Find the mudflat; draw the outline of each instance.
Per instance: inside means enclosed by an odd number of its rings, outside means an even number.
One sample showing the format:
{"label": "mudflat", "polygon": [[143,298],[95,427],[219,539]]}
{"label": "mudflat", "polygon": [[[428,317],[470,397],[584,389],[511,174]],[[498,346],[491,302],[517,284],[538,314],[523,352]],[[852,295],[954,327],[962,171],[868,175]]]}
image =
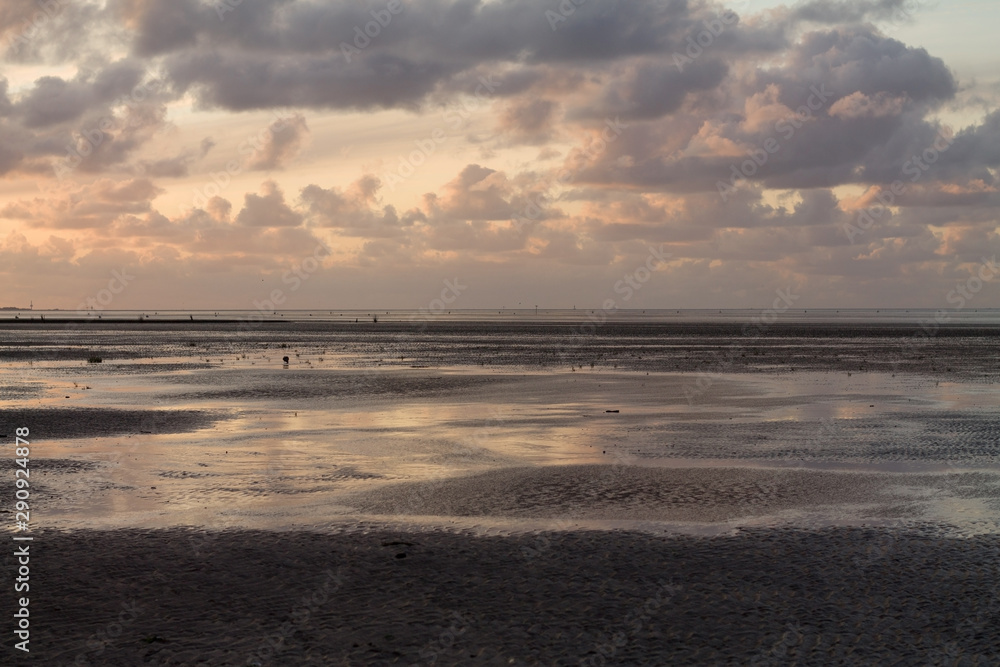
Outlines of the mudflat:
{"label": "mudflat", "polygon": [[[435,323],[417,330],[404,324],[279,323],[248,332],[231,323],[105,323],[68,335],[54,324],[0,324],[0,444],[13,445],[14,428],[31,428],[31,653],[44,664],[171,665],[324,664],[994,664],[997,660],[1000,451],[997,332],[987,326],[943,326],[931,336],[911,325],[788,324],[752,337],[730,324],[609,324],[591,337],[563,324]],[[0,464],[0,489],[11,499],[17,464],[10,448]],[[8,548],[3,570],[12,581],[19,565]],[[1,508],[16,536],[12,506]]]}

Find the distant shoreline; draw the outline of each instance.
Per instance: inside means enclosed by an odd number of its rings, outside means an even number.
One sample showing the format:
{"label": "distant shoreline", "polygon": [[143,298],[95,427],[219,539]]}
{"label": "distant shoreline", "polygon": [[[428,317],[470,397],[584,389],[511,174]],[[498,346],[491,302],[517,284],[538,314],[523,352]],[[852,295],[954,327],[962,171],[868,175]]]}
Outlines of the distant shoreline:
{"label": "distant shoreline", "polygon": [[257,329],[300,331],[355,331],[359,328],[384,333],[474,333],[480,330],[514,332],[535,332],[586,339],[612,334],[671,336],[678,335],[734,338],[734,343],[759,341],[768,338],[804,337],[808,338],[967,337],[1000,337],[1000,322],[953,322],[937,325],[931,330],[919,323],[887,320],[873,321],[781,321],[762,327],[754,326],[748,321],[670,321],[633,319],[611,320],[603,324],[592,325],[587,321],[508,319],[504,320],[440,319],[417,320],[382,318],[377,322],[365,317],[336,319],[304,318],[261,319],[208,317],[199,318],[159,317],[141,319],[135,318],[0,318],[0,330],[74,328],[93,330],[131,328],[181,330],[185,327],[230,329],[237,327],[242,331],[251,332]]}

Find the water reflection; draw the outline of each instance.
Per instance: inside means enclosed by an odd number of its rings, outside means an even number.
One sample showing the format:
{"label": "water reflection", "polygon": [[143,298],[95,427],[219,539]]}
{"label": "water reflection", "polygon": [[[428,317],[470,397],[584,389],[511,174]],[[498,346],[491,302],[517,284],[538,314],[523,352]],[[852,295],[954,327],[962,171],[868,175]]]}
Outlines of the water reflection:
{"label": "water reflection", "polygon": [[[161,358],[145,369],[144,362],[125,363],[125,372],[81,367],[70,372],[64,361],[36,367],[34,381],[44,386],[38,395],[0,400],[4,407],[111,407],[125,411],[148,408],[214,410],[228,417],[211,428],[187,433],[153,432],[45,442],[46,458],[85,458],[101,462],[100,470],[47,475],[52,501],[40,520],[50,525],[211,525],[331,522],[350,510],[341,500],[356,490],[407,481],[426,481],[509,467],[595,463],[682,468],[741,467],[909,474],[955,474],[970,470],[999,471],[997,443],[990,439],[1000,396],[979,384],[938,381],[915,375],[801,372],[778,375],[715,374],[712,389],[692,404],[683,393],[692,376],[678,373],[543,372],[511,374],[461,369],[378,370],[379,392],[326,391],[342,382],[348,388],[360,372],[335,368],[342,361],[332,354],[291,376],[277,367],[281,359],[234,357],[208,369],[190,365],[185,357]],[[255,400],[251,391],[231,399],[198,398],[229,389],[273,385],[279,377],[291,378],[290,387],[327,389],[303,391],[280,400]],[[436,385],[432,378],[495,377],[496,382]],[[16,381],[13,369],[3,367],[0,385]],[[420,391],[394,391],[396,386],[421,386]],[[953,506],[955,515],[971,511],[959,502]]]}

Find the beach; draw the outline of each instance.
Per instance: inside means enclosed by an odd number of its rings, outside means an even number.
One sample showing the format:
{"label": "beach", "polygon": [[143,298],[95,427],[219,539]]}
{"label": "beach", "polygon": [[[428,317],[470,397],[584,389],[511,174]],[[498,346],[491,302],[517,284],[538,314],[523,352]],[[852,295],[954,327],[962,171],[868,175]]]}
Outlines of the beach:
{"label": "beach", "polygon": [[[380,322],[318,321],[272,322],[249,330],[233,322],[94,322],[78,325],[0,322],[0,440],[9,450],[15,428],[31,428],[31,657],[41,664],[173,665],[392,664],[574,665],[581,664],[997,664],[999,600],[996,587],[1000,533],[1000,398],[994,388],[1000,369],[994,324],[977,320],[928,330],[912,321],[819,322],[807,317],[747,333],[738,321],[612,322],[587,335],[568,316],[550,321],[439,321],[417,327],[389,317]],[[12,499],[16,464],[12,453],[0,462],[0,489]],[[10,503],[2,509],[11,537],[18,536]],[[9,548],[3,575],[15,579],[17,564]]]}
{"label": "beach", "polygon": [[1000,666],[1000,51],[996,47],[1000,2],[611,0],[0,0],[0,475],[0,665],[216,667],[375,666]]}
{"label": "beach", "polygon": [[46,664],[179,665],[313,664],[317,665],[468,664],[502,665],[663,664],[787,665],[792,664],[995,664],[999,543],[994,535],[942,535],[936,526],[913,526],[903,531],[869,528],[759,529],[712,537],[600,531],[563,531],[494,536],[436,529],[400,531],[360,524],[343,532],[232,531],[213,534],[176,529],[39,533],[37,613],[37,641]]}

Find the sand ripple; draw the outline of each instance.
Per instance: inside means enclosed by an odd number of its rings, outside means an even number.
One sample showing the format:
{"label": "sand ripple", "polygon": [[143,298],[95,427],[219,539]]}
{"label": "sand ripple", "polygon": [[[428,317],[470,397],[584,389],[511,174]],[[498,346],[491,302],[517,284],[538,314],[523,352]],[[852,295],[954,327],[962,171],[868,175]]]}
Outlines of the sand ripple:
{"label": "sand ripple", "polygon": [[[1000,536],[946,537],[930,526],[905,529],[840,528],[821,530],[753,530],[722,538],[660,537],[631,533],[575,532],[485,537],[443,532],[399,532],[373,529],[336,534],[248,532],[198,533],[185,530],[46,533],[35,538],[46,547],[33,569],[46,588],[32,637],[32,653],[44,664],[68,664],[81,654],[94,665],[245,665],[287,623],[288,632],[266,665],[413,665],[512,665],[593,664],[630,665],[704,664],[753,665],[995,664],[1000,657]],[[125,604],[138,611],[110,635],[106,629],[118,620]],[[106,639],[99,654],[86,644],[97,635]],[[321,600],[304,614],[302,600]],[[327,585],[327,571],[341,578]]]}

